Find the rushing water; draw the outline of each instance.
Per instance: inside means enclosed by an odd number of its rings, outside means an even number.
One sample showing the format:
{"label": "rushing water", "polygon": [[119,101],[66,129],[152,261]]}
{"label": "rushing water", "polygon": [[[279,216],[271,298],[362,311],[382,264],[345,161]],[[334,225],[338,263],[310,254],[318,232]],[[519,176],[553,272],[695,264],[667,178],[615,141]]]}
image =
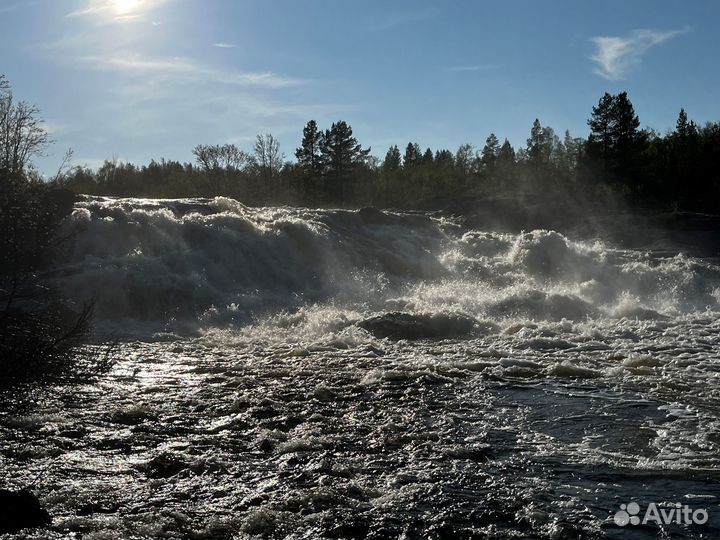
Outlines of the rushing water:
{"label": "rushing water", "polygon": [[[0,479],[14,488],[31,484],[54,518],[51,530],[31,532],[30,537],[137,538],[720,538],[720,269],[716,261],[660,252],[618,249],[599,241],[573,241],[557,232],[541,230],[517,234],[467,230],[452,219],[411,214],[273,208],[249,209],[229,199],[160,201],[89,198],[78,204],[70,226],[78,231],[74,253],[54,278],[68,293],[96,298],[99,332],[109,341],[116,341],[114,370],[91,384],[54,387],[30,404],[9,408],[0,417]],[[708,522],[616,525],[613,515],[633,500],[641,506],[640,518],[652,502],[667,513],[679,504],[707,511]]]}

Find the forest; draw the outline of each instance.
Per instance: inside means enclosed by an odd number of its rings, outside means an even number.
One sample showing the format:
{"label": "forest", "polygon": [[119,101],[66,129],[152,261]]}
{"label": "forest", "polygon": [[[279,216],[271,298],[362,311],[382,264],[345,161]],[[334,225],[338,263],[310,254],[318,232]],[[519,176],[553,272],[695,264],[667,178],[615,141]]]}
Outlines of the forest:
{"label": "forest", "polygon": [[456,150],[423,148],[416,142],[391,146],[381,160],[357,140],[349,123],[340,120],[323,130],[313,119],[305,126],[293,161],[286,158],[273,134],[258,135],[252,149],[244,150],[232,144],[198,146],[193,149],[194,164],[162,159],[141,166],[109,159],[97,171],[78,166],[58,176],[54,183],[77,193],[109,196],[174,198],[228,196],[250,205],[295,205],[356,207],[367,206],[427,209],[445,209],[463,201],[509,197],[521,202],[568,201],[590,201],[601,205],[615,199],[634,207],[707,212],[716,209],[720,194],[720,123],[712,122],[699,126],[681,108],[674,131],[661,134],[642,125],[626,92],[615,95],[605,93],[589,113],[587,138],[574,137],[566,130],[562,136],[536,119],[531,126],[525,147],[517,148],[491,132],[481,147],[465,143]]}

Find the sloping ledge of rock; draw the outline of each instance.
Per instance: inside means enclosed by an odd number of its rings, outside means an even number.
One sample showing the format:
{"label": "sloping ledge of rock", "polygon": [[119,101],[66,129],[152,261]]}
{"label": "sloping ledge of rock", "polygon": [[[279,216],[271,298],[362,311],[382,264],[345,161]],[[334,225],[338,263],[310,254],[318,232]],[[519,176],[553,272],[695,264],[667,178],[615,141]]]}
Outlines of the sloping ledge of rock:
{"label": "sloping ledge of rock", "polygon": [[414,314],[399,312],[391,312],[363,320],[357,325],[379,338],[387,338],[395,340],[405,339],[410,340],[452,338],[463,337],[481,329],[486,331],[491,329],[481,328],[477,320],[465,315],[453,313],[425,314]]}
{"label": "sloping ledge of rock", "polygon": [[0,489],[0,534],[11,534],[16,533],[22,530],[47,526],[51,524],[51,518],[47,511],[42,507],[37,497],[28,490],[12,491],[4,489]]}

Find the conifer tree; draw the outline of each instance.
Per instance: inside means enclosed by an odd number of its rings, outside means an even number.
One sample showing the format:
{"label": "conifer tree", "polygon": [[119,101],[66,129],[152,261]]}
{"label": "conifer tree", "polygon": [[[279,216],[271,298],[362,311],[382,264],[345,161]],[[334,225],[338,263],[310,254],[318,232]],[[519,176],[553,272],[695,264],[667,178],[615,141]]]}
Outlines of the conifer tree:
{"label": "conifer tree", "polygon": [[323,171],[323,162],[321,153],[323,138],[323,132],[319,130],[315,120],[310,120],[303,130],[303,138],[300,147],[296,149],[295,155],[301,168],[306,175],[315,177],[319,177]]}
{"label": "conifer tree", "polygon": [[536,118],[533,123],[530,136],[527,140],[526,153],[528,160],[532,165],[537,166],[542,162],[542,155],[543,133],[540,121]]}
{"label": "conifer tree", "polygon": [[422,157],[422,161],[423,165],[432,165],[434,162],[434,156],[432,150],[428,147]]}
{"label": "conifer tree", "polygon": [[597,106],[592,107],[592,116],[587,123],[591,131],[587,143],[590,154],[598,158],[607,165],[608,160],[614,145],[614,106],[615,100],[613,96],[606,92],[600,100]]}
{"label": "conifer tree", "polygon": [[452,152],[446,149],[436,151],[435,157],[435,163],[437,168],[450,168],[454,167],[455,163],[454,156]]}
{"label": "conifer tree", "polygon": [[605,93],[596,107],[593,107],[592,114],[588,122],[591,132],[586,145],[588,156],[602,167],[604,181],[614,183],[622,182],[631,191],[641,191],[643,182],[643,154],[647,146],[648,134],[640,129],[640,121],[625,91],[615,96]]}
{"label": "conifer tree", "polygon": [[483,148],[481,154],[481,161],[486,168],[494,165],[500,153],[500,145],[497,136],[493,133],[491,133],[486,140],[485,146]]}
{"label": "conifer tree", "polygon": [[401,167],[402,157],[397,145],[392,145],[389,149],[386,154],[382,167],[383,171],[398,171]]}
{"label": "conifer tree", "polygon": [[516,157],[515,151],[513,147],[506,137],[503,144],[500,148],[498,155],[498,163],[505,165],[507,165],[515,163]]}
{"label": "conifer tree", "polygon": [[321,154],[324,163],[327,177],[335,185],[330,188],[332,196],[343,200],[347,199],[352,172],[365,164],[371,149],[363,149],[353,134],[351,126],[344,121],[339,121],[332,124],[331,128],[325,132],[322,143]]}
{"label": "conifer tree", "polygon": [[416,143],[408,143],[404,154],[403,161],[403,166],[407,169],[411,169],[418,166],[422,163],[422,152],[420,146]]}

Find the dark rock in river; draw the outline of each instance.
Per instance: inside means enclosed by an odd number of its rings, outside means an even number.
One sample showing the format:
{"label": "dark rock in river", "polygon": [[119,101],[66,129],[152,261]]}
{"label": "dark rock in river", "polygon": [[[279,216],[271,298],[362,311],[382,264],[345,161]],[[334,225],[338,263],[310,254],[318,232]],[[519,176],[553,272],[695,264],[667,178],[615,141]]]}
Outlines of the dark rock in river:
{"label": "dark rock in river", "polygon": [[145,468],[149,478],[170,478],[189,468],[191,465],[178,456],[167,452],[163,452],[149,461]]}
{"label": "dark rock in river", "polygon": [[459,314],[413,314],[398,312],[391,312],[361,321],[358,325],[378,338],[403,339],[434,339],[460,337],[469,334],[476,329],[477,322],[474,318]]}
{"label": "dark rock in river", "polygon": [[398,218],[387,214],[373,207],[366,207],[359,210],[358,214],[365,224],[378,225],[392,225],[398,223]]}
{"label": "dark rock in river", "polygon": [[0,534],[15,533],[21,530],[26,529],[47,526],[51,524],[51,518],[47,511],[42,507],[37,497],[28,490],[13,491],[0,489]]}

